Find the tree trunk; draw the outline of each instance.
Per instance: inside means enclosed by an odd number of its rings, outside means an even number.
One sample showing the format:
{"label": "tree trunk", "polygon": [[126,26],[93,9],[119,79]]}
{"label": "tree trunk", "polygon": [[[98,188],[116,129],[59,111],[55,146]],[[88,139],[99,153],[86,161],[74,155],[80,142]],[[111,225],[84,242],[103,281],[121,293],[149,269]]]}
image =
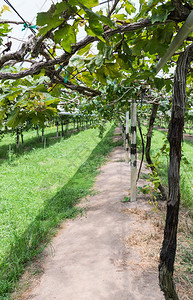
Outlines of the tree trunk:
{"label": "tree trunk", "polygon": [[17,128],[17,138],[16,147],[18,150],[19,146],[19,128]]}
{"label": "tree trunk", "polygon": [[37,132],[38,140],[39,143],[40,137],[39,139],[39,134],[38,125],[36,128]]}
{"label": "tree trunk", "polygon": [[59,122],[57,120],[56,124],[57,128],[57,134],[56,136],[58,139],[59,135]]}
{"label": "tree trunk", "polygon": [[42,143],[44,143],[44,128],[42,128]]}
{"label": "tree trunk", "polygon": [[[153,103],[152,112],[150,117],[149,126],[147,134],[146,149],[145,151],[147,163],[149,164],[152,171],[152,172],[156,170],[156,169],[151,159],[150,152],[151,146],[151,142],[153,127],[155,120],[157,112],[159,105],[158,103]],[[165,200],[167,199],[167,194],[164,187],[163,187],[161,183],[160,183],[158,188],[159,188],[160,191],[162,196],[162,199]]]}
{"label": "tree trunk", "polygon": [[61,135],[63,138],[64,134],[64,125],[63,127],[64,123],[63,125],[63,120],[61,118]]}
{"label": "tree trunk", "polygon": [[177,64],[176,72],[174,80],[173,102],[171,119],[168,134],[168,140],[170,144],[170,162],[168,170],[168,178],[169,194],[167,204],[167,210],[164,234],[164,238],[160,255],[159,274],[159,279],[160,287],[164,294],[166,300],[177,300],[179,299],[175,289],[175,285],[173,279],[174,264],[176,252],[177,240],[177,232],[180,197],[180,172],[181,150],[181,144],[183,136],[184,119],[186,99],[186,80],[187,74],[191,60],[193,60],[193,44],[184,51],[179,57]]}
{"label": "tree trunk", "polygon": [[21,140],[23,146],[24,143],[23,134],[22,127],[20,132],[21,136]]}

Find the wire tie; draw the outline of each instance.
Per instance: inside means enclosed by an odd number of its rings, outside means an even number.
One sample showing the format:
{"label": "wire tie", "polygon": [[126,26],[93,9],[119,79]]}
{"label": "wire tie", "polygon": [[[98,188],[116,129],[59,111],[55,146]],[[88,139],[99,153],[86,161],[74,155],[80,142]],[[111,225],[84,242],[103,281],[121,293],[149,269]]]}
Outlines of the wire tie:
{"label": "wire tie", "polygon": [[24,23],[23,26],[22,31],[23,31],[27,28],[33,29],[37,29],[37,26],[35,25],[29,25],[26,23]]}
{"label": "wire tie", "polygon": [[67,83],[67,70],[65,70],[65,76],[64,83]]}

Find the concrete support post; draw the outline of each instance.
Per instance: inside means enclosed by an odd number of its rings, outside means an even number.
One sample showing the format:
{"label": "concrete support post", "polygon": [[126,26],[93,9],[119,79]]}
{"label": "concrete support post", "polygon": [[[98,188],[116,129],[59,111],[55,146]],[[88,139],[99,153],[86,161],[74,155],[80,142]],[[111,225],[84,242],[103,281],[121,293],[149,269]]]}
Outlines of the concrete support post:
{"label": "concrete support post", "polygon": [[126,134],[125,139],[126,139],[125,143],[126,157],[126,161],[129,162],[129,111],[127,111],[126,114]]}

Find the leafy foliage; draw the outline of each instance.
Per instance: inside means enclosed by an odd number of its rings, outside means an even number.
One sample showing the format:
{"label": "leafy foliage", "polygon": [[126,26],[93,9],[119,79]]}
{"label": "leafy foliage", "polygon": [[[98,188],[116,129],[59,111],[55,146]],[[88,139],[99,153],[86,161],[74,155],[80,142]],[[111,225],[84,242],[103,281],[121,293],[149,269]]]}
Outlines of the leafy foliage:
{"label": "leafy foliage", "polygon": [[[3,37],[7,36],[7,35],[10,31],[9,25],[8,23],[6,24],[1,24],[0,22],[0,47],[3,42]],[[5,11],[10,11],[9,7],[5,5],[3,5],[3,6],[0,10],[0,18]]]}
{"label": "leafy foliage", "polygon": [[[0,121],[2,125],[14,128],[25,123],[25,122],[30,120],[34,125],[40,124],[43,128],[46,120],[53,118],[54,115],[57,114],[57,105],[60,100],[58,98],[54,97],[48,93],[46,87],[48,78],[42,74],[33,79],[28,77],[15,81],[5,80],[0,86],[1,93],[0,100],[0,105],[1,109],[0,114]],[[10,84],[12,85],[12,89],[10,91]]]}

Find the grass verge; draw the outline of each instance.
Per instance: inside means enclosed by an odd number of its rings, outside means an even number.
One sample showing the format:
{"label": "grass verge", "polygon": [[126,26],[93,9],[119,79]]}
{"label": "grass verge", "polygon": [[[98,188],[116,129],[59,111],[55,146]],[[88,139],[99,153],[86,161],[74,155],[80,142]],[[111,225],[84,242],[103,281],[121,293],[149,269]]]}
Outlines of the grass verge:
{"label": "grass verge", "polygon": [[[180,169],[181,175],[181,179],[180,183],[181,191],[181,202],[185,207],[189,208],[193,216],[193,157],[192,155],[193,151],[193,141],[184,139],[182,146],[182,150],[181,171]],[[160,177],[161,177],[162,182],[166,187],[168,184],[167,172],[169,161],[169,144],[167,140],[167,132],[162,131],[155,129],[153,131],[151,150],[150,153],[153,161],[156,165]],[[144,137],[148,129],[145,126],[142,126]],[[141,142],[139,136],[138,137],[139,152],[141,149]],[[164,144],[166,144],[165,150],[161,152],[160,151]],[[146,137],[145,140],[146,142]]]}
{"label": "grass verge", "polygon": [[96,176],[98,167],[105,161],[105,157],[115,145],[112,140],[113,131],[113,127],[108,126],[106,134],[102,140],[98,137],[98,131],[94,129],[83,131],[76,135],[68,136],[68,139],[60,139],[44,149],[40,148],[32,148],[20,155],[16,155],[11,163],[7,160],[1,163],[1,183],[2,185],[0,195],[1,216],[0,225],[1,230],[0,263],[0,299],[9,299],[10,293],[16,285],[27,264],[44,249],[55,232],[55,228],[66,218],[72,218],[82,212],[76,205],[81,198],[91,193],[91,189]]}

